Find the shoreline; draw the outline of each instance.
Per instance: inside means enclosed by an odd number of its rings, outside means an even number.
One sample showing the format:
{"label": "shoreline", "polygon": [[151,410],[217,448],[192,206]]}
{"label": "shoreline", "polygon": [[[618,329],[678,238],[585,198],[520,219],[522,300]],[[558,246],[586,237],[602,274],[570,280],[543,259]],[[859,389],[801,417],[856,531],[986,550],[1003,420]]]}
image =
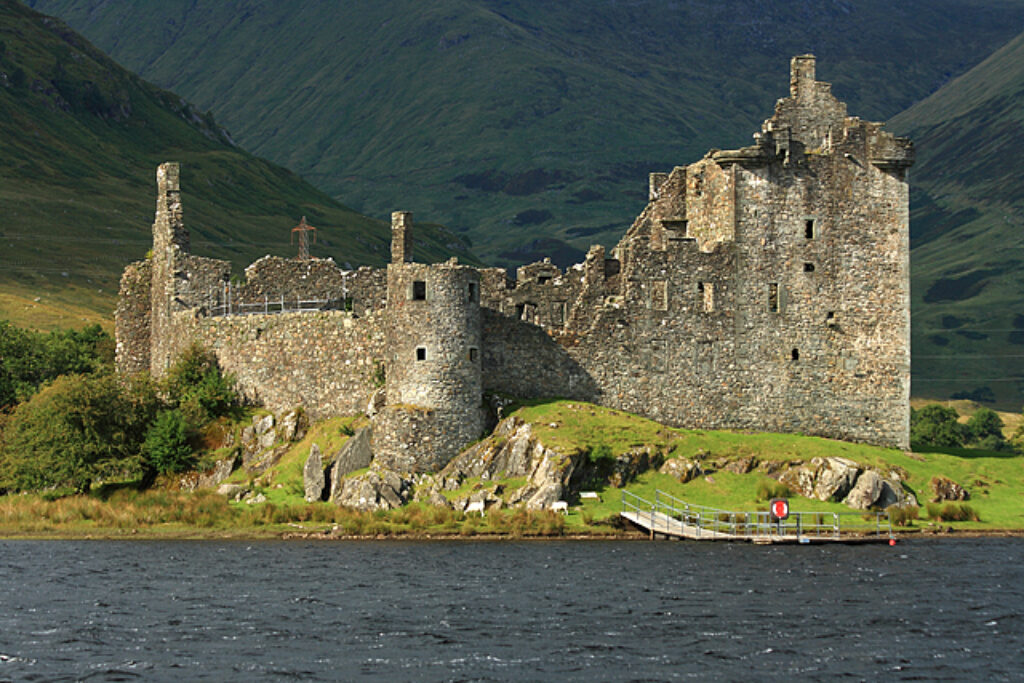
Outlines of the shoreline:
{"label": "shoreline", "polygon": [[[106,541],[119,540],[136,541],[309,541],[332,542],[357,541],[472,541],[482,542],[541,541],[651,541],[646,532],[626,530],[616,533],[591,533],[579,532],[556,535],[518,535],[494,533],[478,533],[472,534],[433,532],[417,532],[386,534],[352,534],[334,533],[333,529],[317,530],[277,530],[264,532],[224,530],[159,532],[152,530],[97,529],[79,533],[55,530],[51,532],[0,532],[0,541],[39,540],[66,541]],[[923,529],[893,533],[896,542],[915,540],[933,540],[956,538],[1024,538],[1024,529],[972,529],[960,530],[947,528],[939,530]],[[864,537],[849,537],[850,544]]]}

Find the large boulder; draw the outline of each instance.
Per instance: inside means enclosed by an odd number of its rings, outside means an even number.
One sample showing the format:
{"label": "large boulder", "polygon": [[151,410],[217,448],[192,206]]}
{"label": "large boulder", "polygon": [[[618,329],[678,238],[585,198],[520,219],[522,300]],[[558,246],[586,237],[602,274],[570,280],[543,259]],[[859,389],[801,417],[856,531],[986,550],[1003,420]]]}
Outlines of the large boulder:
{"label": "large boulder", "polygon": [[457,487],[458,483],[468,478],[478,477],[482,480],[525,477],[527,481],[525,485],[507,496],[506,501],[512,504],[521,503],[532,509],[544,509],[553,501],[562,499],[568,489],[573,474],[586,457],[586,453],[578,452],[567,455],[544,446],[533,432],[531,425],[511,416],[501,422],[490,437],[474,445],[454,458],[435,478],[436,487]]}
{"label": "large boulder", "polygon": [[675,478],[682,483],[686,483],[700,476],[703,472],[702,468],[696,461],[683,458],[672,458],[665,461],[659,470],[660,473],[669,475]]}
{"label": "large boulder", "polygon": [[410,499],[413,482],[394,472],[387,470],[372,470],[361,475],[343,480],[338,489],[332,491],[332,501],[343,507],[361,510],[392,509],[403,506]]}
{"label": "large boulder", "polygon": [[964,501],[969,499],[969,493],[965,488],[952,480],[942,476],[932,477],[929,485],[933,493],[932,502],[956,501]]}
{"label": "large boulder", "polygon": [[200,488],[211,488],[219,485],[230,476],[234,468],[235,462],[235,458],[232,457],[216,461],[213,468],[205,472],[199,473],[194,472],[186,475],[180,481],[181,490],[186,491],[193,491]]}
{"label": "large boulder", "polygon": [[866,510],[872,508],[887,508],[893,505],[917,505],[916,498],[905,492],[899,481],[884,478],[880,473],[874,470],[867,470],[859,475],[853,488],[842,502],[847,505],[856,509]]}
{"label": "large boulder", "polygon": [[305,499],[308,503],[321,500],[323,495],[325,484],[326,483],[324,473],[320,448],[315,442],[311,448],[303,469],[303,476]]}
{"label": "large boulder", "polygon": [[339,479],[357,470],[369,467],[373,458],[373,454],[371,446],[372,438],[372,428],[368,426],[358,430],[345,443],[333,459],[332,477]]}
{"label": "large boulder", "polygon": [[779,481],[787,486],[792,491],[802,496],[823,501],[841,500],[848,495],[855,485],[860,469],[854,461],[839,457],[830,457],[826,458],[813,458],[809,463],[788,469],[779,476]]}

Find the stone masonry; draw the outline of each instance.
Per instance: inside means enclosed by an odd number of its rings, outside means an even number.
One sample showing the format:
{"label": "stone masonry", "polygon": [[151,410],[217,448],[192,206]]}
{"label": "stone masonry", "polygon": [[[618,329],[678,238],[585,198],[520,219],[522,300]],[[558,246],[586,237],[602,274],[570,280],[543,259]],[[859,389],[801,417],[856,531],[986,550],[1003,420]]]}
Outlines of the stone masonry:
{"label": "stone masonry", "polygon": [[[116,319],[118,368],[125,373],[148,370],[159,377],[186,345],[196,340],[213,350],[249,400],[280,410],[301,405],[314,417],[365,411],[372,395],[384,389],[383,408],[374,415],[374,455],[384,466],[403,471],[436,471],[482,432],[482,393],[497,392],[523,397],[572,397],[626,410],[676,426],[796,432],[906,448],[909,430],[909,238],[907,170],[914,160],[912,144],[853,116],[832,96],[829,84],[815,81],[815,57],[802,54],[791,62],[790,91],[746,148],[711,152],[693,164],[649,175],[649,203],[613,250],[593,246],[583,262],[563,271],[546,260],[519,268],[514,279],[501,269],[412,263],[413,217],[401,211],[393,215],[392,263],[385,269],[341,270],[331,259],[296,260],[266,257],[247,268],[245,282],[230,282],[228,263],[191,255],[183,215],[176,163],[159,168],[153,257],[125,269]],[[286,301],[320,300],[316,311],[286,312]]]}

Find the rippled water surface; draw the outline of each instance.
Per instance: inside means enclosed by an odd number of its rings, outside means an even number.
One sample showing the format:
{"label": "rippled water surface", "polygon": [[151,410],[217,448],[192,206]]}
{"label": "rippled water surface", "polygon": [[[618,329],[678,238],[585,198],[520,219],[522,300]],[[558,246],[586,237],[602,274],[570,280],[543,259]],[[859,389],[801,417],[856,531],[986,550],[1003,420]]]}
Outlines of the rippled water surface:
{"label": "rippled water surface", "polygon": [[321,680],[590,680],[763,679],[1020,680],[1024,674],[1024,539],[906,541],[896,546],[765,547],[667,542],[114,542],[0,541],[0,680],[242,680],[287,678]]}

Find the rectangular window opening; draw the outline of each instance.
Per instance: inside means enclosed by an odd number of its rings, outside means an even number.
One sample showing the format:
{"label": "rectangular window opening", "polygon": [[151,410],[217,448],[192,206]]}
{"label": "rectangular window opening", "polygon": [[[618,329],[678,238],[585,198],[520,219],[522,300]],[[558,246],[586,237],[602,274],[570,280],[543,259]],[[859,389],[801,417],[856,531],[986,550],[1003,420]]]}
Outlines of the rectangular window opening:
{"label": "rectangular window opening", "polygon": [[552,276],[548,275],[540,275],[537,280],[538,284],[542,284],[541,285],[549,283],[552,279]]}
{"label": "rectangular window opening", "polygon": [[807,262],[805,263],[804,264],[804,272],[808,273],[815,272],[815,266],[813,263]]}
{"label": "rectangular window opening", "polygon": [[651,309],[665,311],[668,309],[668,292],[667,281],[662,280],[652,281],[651,300]]}
{"label": "rectangular window opening", "polygon": [[475,347],[470,347],[468,353],[468,360],[471,362],[477,362],[479,353],[478,349]]}
{"label": "rectangular window opening", "polygon": [[427,358],[427,351],[425,347],[416,347],[416,361],[425,361]]}
{"label": "rectangular window opening", "polygon": [[412,282],[411,300],[426,300],[426,285],[425,281],[417,281]]}
{"label": "rectangular window opening", "polygon": [[812,239],[816,236],[815,227],[815,219],[805,219],[805,224],[804,228],[805,232],[805,239]]}
{"label": "rectangular window opening", "polygon": [[472,303],[478,301],[477,290],[477,283],[471,281],[468,285],[468,301]]}

